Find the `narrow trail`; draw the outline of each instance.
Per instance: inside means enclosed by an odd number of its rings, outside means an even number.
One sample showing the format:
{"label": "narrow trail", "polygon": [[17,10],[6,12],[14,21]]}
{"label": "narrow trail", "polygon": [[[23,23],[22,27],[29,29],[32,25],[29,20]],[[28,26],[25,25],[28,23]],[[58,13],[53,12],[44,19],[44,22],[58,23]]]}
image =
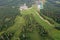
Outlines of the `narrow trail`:
{"label": "narrow trail", "polygon": [[37,14],[42,20],[46,22],[50,25],[53,26],[48,20],[46,20],[41,16],[37,13]]}

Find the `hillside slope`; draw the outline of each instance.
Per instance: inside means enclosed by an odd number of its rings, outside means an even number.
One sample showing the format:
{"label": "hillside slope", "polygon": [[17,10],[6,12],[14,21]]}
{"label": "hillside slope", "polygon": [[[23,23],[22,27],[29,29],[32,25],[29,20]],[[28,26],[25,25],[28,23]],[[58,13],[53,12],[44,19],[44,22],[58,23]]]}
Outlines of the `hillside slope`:
{"label": "hillside slope", "polygon": [[42,19],[41,20],[40,15],[36,15],[39,14],[33,7],[31,8],[26,10],[22,10],[20,13],[22,14],[16,16],[15,20],[14,21],[15,23],[6,30],[0,32],[0,40],[60,40],[60,31],[55,29],[53,24],[53,26],[52,26],[46,22]]}

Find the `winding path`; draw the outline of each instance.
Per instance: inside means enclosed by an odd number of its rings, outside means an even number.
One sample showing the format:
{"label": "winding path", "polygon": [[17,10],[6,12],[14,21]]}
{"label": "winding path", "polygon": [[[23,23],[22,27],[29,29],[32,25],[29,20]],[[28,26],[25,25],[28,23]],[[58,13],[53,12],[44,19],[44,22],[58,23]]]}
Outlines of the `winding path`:
{"label": "winding path", "polygon": [[46,20],[41,16],[37,13],[36,13],[42,20],[46,22],[50,25],[52,26],[52,24],[47,20]]}

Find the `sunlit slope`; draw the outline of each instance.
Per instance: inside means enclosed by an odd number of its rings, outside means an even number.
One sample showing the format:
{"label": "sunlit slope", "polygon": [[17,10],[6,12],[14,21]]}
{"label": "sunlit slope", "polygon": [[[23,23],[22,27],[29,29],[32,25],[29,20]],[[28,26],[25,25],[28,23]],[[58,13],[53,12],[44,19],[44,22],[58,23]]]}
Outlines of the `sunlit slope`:
{"label": "sunlit slope", "polygon": [[33,9],[24,10],[21,12],[23,15],[32,14],[34,18],[36,21],[37,22],[42,26],[46,29],[44,30],[47,30],[50,36],[55,40],[60,40],[60,31],[55,29],[53,24],[53,26],[50,25],[39,17],[39,15],[37,15],[38,13],[36,10],[32,8]]}
{"label": "sunlit slope", "polygon": [[17,40],[18,39],[20,34],[22,30],[24,25],[25,25],[25,21],[23,17],[17,16],[15,21],[17,22],[13,25],[14,26],[10,28],[7,30],[9,33],[9,29],[12,33],[13,32],[15,31],[14,36],[10,39],[13,40]]}

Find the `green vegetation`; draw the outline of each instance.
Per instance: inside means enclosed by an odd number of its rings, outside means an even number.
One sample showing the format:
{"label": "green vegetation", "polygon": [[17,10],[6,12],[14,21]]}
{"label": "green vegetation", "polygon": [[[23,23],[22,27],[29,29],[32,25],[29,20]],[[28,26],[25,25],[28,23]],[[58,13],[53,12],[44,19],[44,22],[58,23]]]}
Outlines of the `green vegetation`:
{"label": "green vegetation", "polygon": [[15,22],[14,21],[17,15],[21,15],[19,13],[21,12],[17,9],[19,8],[14,7],[16,8],[8,7],[0,7],[0,31],[6,30],[8,28],[13,25],[14,25]]}
{"label": "green vegetation", "polygon": [[[31,9],[29,10],[23,11],[22,15],[24,12],[24,15],[29,14],[31,13],[34,17],[34,18],[39,24],[45,28],[45,30],[47,30],[49,34],[49,36],[50,34],[52,38],[53,36],[54,40],[59,40],[59,36],[58,36],[60,32],[60,31],[59,31],[55,29],[54,30],[55,25],[52,26],[47,23],[41,19],[40,18],[37,14],[37,12],[35,10]],[[28,12],[27,13],[27,11],[28,11]]]}
{"label": "green vegetation", "polygon": [[0,0],[0,6],[19,6],[19,8],[22,4],[26,3],[29,7],[36,1],[34,0]]}
{"label": "green vegetation", "polygon": [[[44,6],[44,9],[42,10],[41,11],[42,14],[50,18],[51,18],[58,23],[60,23],[60,10],[59,12],[60,8],[60,4],[57,4],[56,2],[57,0],[47,0],[47,1]],[[58,0],[59,2],[60,0]]]}
{"label": "green vegetation", "polygon": [[[0,31],[0,40],[60,40],[60,29],[58,28],[60,26],[60,24],[56,23],[52,18],[51,19],[48,17],[44,15],[41,15],[41,14],[39,15],[39,13],[36,11],[36,8],[32,7],[26,10],[19,11],[18,8],[14,7],[13,9],[12,7],[5,7],[5,8],[0,8],[4,10],[1,10],[1,20],[3,20],[3,21],[0,21],[0,24],[1,26],[0,27],[2,27],[2,28],[0,28],[1,31]],[[48,22],[44,21],[47,20]],[[2,11],[4,11],[3,13]],[[1,22],[3,22],[3,23],[1,23]],[[48,22],[50,22],[48,23]],[[7,9],[7,10],[6,10]],[[4,14],[5,13],[5,14]],[[41,16],[42,16],[42,17]],[[43,18],[43,19],[42,19]],[[52,23],[51,23],[52,22]],[[49,24],[50,23],[50,24]],[[1,24],[2,24],[2,25]],[[51,24],[51,25],[50,25]],[[3,28],[3,29],[2,29]],[[57,30],[58,29],[58,30]]]}

